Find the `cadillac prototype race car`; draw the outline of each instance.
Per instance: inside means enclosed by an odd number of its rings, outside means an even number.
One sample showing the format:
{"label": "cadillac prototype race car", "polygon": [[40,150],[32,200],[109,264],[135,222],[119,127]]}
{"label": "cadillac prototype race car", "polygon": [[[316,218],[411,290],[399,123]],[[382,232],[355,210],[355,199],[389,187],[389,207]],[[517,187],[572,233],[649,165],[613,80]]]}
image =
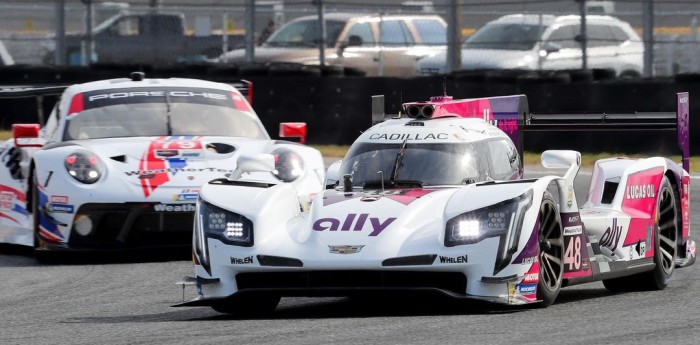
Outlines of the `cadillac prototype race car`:
{"label": "cadillac prototype race car", "polygon": [[[297,193],[291,185],[240,178],[213,180],[202,187],[197,203],[194,236],[194,269],[196,274],[181,283],[196,285],[198,297],[175,306],[209,306],[222,313],[261,313],[273,310],[282,296],[338,296],[406,292],[433,292],[457,298],[470,298],[511,305],[528,304],[547,306],[553,303],[562,287],[599,280],[612,292],[638,288],[664,290],[676,268],[691,265],[695,259],[695,242],[689,238],[688,95],[679,93],[677,113],[615,115],[606,114],[604,125],[594,114],[538,116],[529,113],[525,95],[459,100],[446,96],[433,97],[430,102],[403,103],[403,116],[381,121],[359,136],[342,161],[330,165],[326,177],[327,189],[316,196],[308,213],[299,210]],[[661,157],[641,159],[616,158],[599,160],[593,169],[587,202],[579,207],[573,185],[581,163],[578,151],[544,151],[541,161],[545,168],[565,168],[564,174],[524,180],[521,139],[525,130],[550,129],[556,127],[656,128],[677,130],[685,166]],[[237,165],[245,171],[273,170],[273,158],[260,156]],[[383,97],[378,102],[378,118],[383,118]]]}
{"label": "cadillac prototype race car", "polygon": [[[195,204],[201,185],[211,180],[235,172],[238,157],[256,153],[267,153],[274,157],[273,169],[254,175],[266,183],[290,182],[289,187],[296,191],[297,208],[307,208],[313,195],[322,189],[325,168],[319,151],[293,142],[271,140],[247,99],[238,89],[231,85],[191,79],[144,79],[143,73],[135,72],[128,78],[98,81],[66,87],[53,110],[42,124],[17,124],[13,126],[13,138],[0,145],[0,242],[34,246],[39,257],[48,250],[99,250],[181,246],[186,249],[191,244]],[[281,124],[281,136],[305,136],[306,128],[304,123]],[[45,89],[7,91],[4,97],[41,94]],[[240,89],[249,92],[250,83],[242,83]]]}

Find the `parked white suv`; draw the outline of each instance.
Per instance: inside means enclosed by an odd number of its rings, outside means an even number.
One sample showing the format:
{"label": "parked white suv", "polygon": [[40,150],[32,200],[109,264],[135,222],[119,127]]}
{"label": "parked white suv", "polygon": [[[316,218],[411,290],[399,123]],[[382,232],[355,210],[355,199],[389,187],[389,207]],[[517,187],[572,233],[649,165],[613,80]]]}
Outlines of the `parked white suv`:
{"label": "parked white suv", "polygon": [[[420,58],[446,49],[446,22],[438,15],[410,14],[387,15],[346,13],[330,13],[325,15],[326,29],[325,63],[329,65],[352,67],[365,72],[367,76],[410,76],[414,74],[416,61]],[[288,62],[312,65],[319,65],[319,27],[318,16],[312,15],[298,18],[287,23],[276,31],[260,46],[254,48],[254,62]],[[243,63],[245,59],[245,49],[236,49],[221,55],[218,61],[224,63]]]}
{"label": "parked white suv", "polygon": [[[504,16],[488,23],[477,31],[463,43],[461,54],[461,62],[463,70],[486,69],[561,70],[582,68],[582,52],[580,42],[576,39],[580,32],[580,16],[574,15],[561,16],[530,14],[517,14]],[[643,68],[643,42],[628,23],[610,16],[588,15],[587,20],[587,58],[588,68],[614,69],[617,76],[624,77],[641,76]],[[446,74],[446,52],[441,52],[419,60],[415,72],[419,75]]]}

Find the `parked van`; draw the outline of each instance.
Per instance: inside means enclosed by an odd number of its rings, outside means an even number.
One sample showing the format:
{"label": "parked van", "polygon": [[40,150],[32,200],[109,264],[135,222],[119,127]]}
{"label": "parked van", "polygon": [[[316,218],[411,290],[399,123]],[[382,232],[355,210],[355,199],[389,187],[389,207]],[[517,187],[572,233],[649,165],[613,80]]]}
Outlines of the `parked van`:
{"label": "parked van", "polygon": [[[488,23],[477,31],[463,43],[461,54],[461,69],[467,70],[482,69],[564,70],[580,69],[582,65],[582,51],[579,38],[580,32],[580,16],[574,15],[561,16],[528,14],[517,14],[504,16]],[[613,69],[619,77],[632,77],[641,76],[643,69],[643,42],[628,23],[610,16],[587,15],[587,60],[588,68]],[[446,74],[446,52],[441,52],[422,59],[417,64],[416,72],[420,75]]]}

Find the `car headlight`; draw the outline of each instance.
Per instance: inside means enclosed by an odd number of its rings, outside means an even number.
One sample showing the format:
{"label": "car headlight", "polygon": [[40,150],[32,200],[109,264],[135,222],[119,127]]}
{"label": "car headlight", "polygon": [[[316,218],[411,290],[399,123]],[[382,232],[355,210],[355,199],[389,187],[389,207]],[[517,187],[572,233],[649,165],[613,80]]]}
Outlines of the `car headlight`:
{"label": "car headlight", "polygon": [[253,246],[253,222],[243,216],[223,209],[215,206],[200,199],[199,203],[197,219],[197,224],[205,236],[205,237],[216,238],[227,244],[248,247]]}
{"label": "car headlight", "polygon": [[508,243],[505,248],[510,251],[512,246],[509,244],[514,244],[517,250],[517,239],[525,211],[532,203],[532,190],[529,191],[515,198],[482,208],[461,214],[447,221],[446,227],[445,246],[450,247],[460,245],[477,243],[485,238],[492,237],[504,236]]}
{"label": "car headlight", "polygon": [[292,182],[301,176],[304,172],[303,159],[299,154],[289,149],[281,148],[273,151],[272,153],[275,159],[275,170],[272,172],[275,177],[284,182]]}
{"label": "car headlight", "polygon": [[87,184],[91,184],[97,181],[102,175],[104,171],[103,165],[98,157],[93,153],[83,150],[76,151],[67,156],[65,160],[65,168],[70,175],[78,181]]}

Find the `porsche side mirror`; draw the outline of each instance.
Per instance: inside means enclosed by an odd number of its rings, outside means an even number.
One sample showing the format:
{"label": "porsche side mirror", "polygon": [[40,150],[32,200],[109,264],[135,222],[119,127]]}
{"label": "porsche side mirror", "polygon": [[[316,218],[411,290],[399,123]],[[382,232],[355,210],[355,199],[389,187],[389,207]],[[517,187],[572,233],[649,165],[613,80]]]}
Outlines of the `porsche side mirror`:
{"label": "porsche side mirror", "polygon": [[40,124],[12,124],[12,130],[15,147],[41,147],[44,145],[38,141],[40,128]]}
{"label": "porsche side mirror", "polygon": [[283,138],[296,137],[300,138],[300,143],[305,145],[307,133],[306,127],[306,123],[302,122],[286,122],[284,123],[280,123],[279,136]]}
{"label": "porsche side mirror", "polygon": [[227,176],[231,180],[237,180],[241,177],[242,173],[261,172],[272,172],[275,168],[275,163],[274,156],[271,154],[259,153],[261,154],[243,154],[238,158],[236,170]]}

